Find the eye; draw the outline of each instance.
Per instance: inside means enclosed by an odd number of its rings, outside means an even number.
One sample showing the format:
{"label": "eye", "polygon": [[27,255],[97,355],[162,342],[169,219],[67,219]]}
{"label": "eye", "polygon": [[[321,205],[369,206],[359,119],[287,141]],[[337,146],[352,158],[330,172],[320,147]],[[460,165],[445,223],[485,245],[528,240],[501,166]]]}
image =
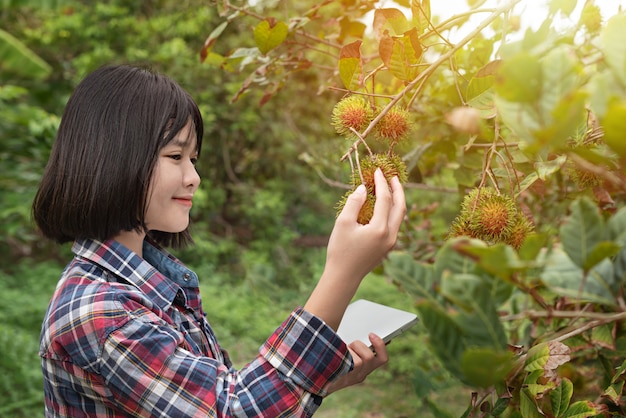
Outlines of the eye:
{"label": "eye", "polygon": [[181,160],[182,156],[179,154],[172,154],[167,157],[177,161]]}
{"label": "eye", "polygon": [[192,157],[190,160],[193,165],[195,166],[197,164],[198,160],[198,158],[196,157]]}

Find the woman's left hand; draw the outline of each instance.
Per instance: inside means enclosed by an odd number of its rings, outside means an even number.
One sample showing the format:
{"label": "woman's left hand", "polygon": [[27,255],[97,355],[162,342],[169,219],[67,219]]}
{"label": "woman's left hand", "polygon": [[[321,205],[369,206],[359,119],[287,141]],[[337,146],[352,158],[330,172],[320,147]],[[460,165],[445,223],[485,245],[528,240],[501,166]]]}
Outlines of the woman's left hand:
{"label": "woman's left hand", "polygon": [[370,373],[381,366],[385,365],[388,361],[388,355],[386,346],[383,340],[378,336],[373,333],[369,335],[369,339],[372,344],[372,349],[361,341],[357,340],[349,344],[348,348],[353,357],[354,367],[352,371],[345,375],[330,383],[327,389],[328,394],[347,387],[358,384],[363,382]]}

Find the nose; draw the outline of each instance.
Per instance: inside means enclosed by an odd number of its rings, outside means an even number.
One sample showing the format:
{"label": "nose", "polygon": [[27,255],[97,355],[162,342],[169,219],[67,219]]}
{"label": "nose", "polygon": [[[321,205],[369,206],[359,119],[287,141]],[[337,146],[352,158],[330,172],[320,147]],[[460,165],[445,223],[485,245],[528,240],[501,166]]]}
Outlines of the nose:
{"label": "nose", "polygon": [[189,161],[186,165],[184,176],[184,183],[186,187],[191,188],[193,192],[197,189],[200,183],[201,179],[194,164]]}

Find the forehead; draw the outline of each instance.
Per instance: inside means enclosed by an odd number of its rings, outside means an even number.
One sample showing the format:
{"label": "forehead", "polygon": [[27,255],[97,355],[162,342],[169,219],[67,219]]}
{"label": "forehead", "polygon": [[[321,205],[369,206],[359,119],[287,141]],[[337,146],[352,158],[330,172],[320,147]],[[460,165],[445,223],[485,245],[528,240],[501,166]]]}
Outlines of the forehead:
{"label": "forehead", "polygon": [[190,120],[181,130],[177,132],[175,136],[164,146],[167,147],[172,147],[193,148],[193,149],[197,148],[197,138],[194,124]]}

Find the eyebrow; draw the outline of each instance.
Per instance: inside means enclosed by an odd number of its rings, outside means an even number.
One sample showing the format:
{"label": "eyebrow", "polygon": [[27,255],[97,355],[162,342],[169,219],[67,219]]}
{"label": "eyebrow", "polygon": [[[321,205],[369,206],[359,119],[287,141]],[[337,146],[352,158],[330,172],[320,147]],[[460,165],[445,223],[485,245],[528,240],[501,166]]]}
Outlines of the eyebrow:
{"label": "eyebrow", "polygon": [[[189,136],[185,138],[177,137],[173,139],[168,143],[164,146],[171,146],[185,148],[189,146],[194,138],[196,138],[192,135],[189,135]],[[197,149],[197,144],[195,148]]]}

